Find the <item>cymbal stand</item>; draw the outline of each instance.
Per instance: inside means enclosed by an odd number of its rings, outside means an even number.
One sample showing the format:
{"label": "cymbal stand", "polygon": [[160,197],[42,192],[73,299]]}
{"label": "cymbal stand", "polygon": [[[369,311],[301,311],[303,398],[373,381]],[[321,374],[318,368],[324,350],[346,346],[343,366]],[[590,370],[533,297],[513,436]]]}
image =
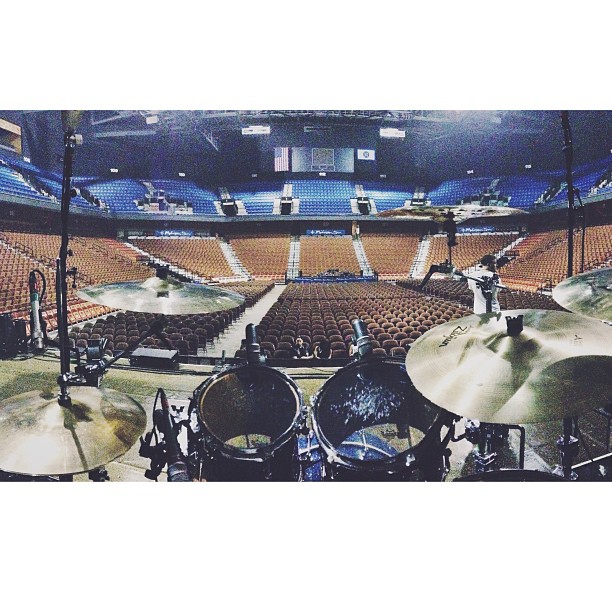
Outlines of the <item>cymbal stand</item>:
{"label": "cymbal stand", "polygon": [[524,469],[525,455],[525,428],[519,425],[486,423],[468,419],[466,423],[465,435],[452,440],[457,441],[463,437],[474,444],[479,445],[475,455],[476,472],[492,471],[498,468],[498,455],[497,450],[499,441],[506,437],[509,430],[513,429],[518,431],[520,439],[519,444],[519,458],[518,465],[519,469]]}
{"label": "cymbal stand", "polygon": [[561,464],[555,467],[553,474],[559,475],[569,480],[577,480],[577,473],[572,469],[573,461],[577,456],[579,451],[579,443],[578,438],[574,435],[577,429],[577,425],[572,417],[567,417],[563,419],[563,435],[558,438],[556,444],[560,454]]}

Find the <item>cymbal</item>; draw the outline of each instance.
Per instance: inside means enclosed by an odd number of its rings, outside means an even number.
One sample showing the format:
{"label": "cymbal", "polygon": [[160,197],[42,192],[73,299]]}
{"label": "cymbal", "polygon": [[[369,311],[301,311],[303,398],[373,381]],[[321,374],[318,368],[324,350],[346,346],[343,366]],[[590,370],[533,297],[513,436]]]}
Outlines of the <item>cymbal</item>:
{"label": "cymbal", "polygon": [[442,224],[447,219],[446,214],[449,210],[453,212],[455,222],[460,222],[470,218],[481,217],[494,217],[526,214],[524,210],[502,206],[494,206],[462,205],[461,206],[443,207],[433,207],[429,206],[425,207],[401,207],[394,209],[379,212],[377,216],[382,217],[404,217],[422,220],[431,220]]}
{"label": "cymbal", "polygon": [[612,321],[612,267],[609,267],[579,274],[563,281],[553,289],[552,295],[554,300],[569,311],[582,314],[602,320]]}
{"label": "cymbal", "polygon": [[[406,360],[407,371],[416,389],[431,402],[457,415],[490,423],[521,424],[551,421],[578,415],[587,410],[604,406],[612,400],[612,328],[591,318],[559,311],[537,310],[513,310],[504,312],[467,316],[432,328],[411,345]],[[523,315],[523,329],[517,337],[507,335],[506,316],[514,317]]]}
{"label": "cymbal", "polygon": [[146,427],[146,415],[144,410],[133,398],[114,390],[108,389],[102,390],[92,387],[71,387],[70,392],[72,407],[61,407],[57,399],[57,393],[37,390],[15,396],[0,402],[0,470],[16,474],[39,475],[60,475],[83,473],[104,465],[122,455],[133,446]]}
{"label": "cymbal", "polygon": [[183,283],[171,278],[164,279],[157,277],[152,277],[143,281],[132,281],[91,286],[82,289],[77,292],[77,296],[86,301],[113,308],[125,309],[138,312],[159,313],[168,315],[208,313],[231,308],[241,305],[245,299],[241,294],[211,286],[192,283]]}

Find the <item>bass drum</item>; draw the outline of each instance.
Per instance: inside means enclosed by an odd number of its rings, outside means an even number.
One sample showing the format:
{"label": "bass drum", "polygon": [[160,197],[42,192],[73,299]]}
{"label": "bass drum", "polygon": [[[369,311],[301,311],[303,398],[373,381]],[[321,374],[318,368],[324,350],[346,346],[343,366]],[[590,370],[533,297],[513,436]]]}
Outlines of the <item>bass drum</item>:
{"label": "bass drum", "polygon": [[214,481],[262,481],[266,480],[287,481],[293,479],[292,458],[294,453],[296,432],[303,424],[303,405],[301,392],[296,384],[284,374],[269,367],[256,365],[246,365],[219,373],[206,381],[195,391],[193,400],[199,418],[202,450],[202,475],[204,479]]}
{"label": "bass drum", "polygon": [[316,395],[312,407],[312,427],[326,458],[324,469],[324,479],[357,480],[443,480],[448,470],[448,458],[451,452],[446,448],[454,430],[453,425],[456,417],[429,402],[414,388],[402,361],[370,357],[346,366],[327,381]]}
{"label": "bass drum", "polygon": [[534,470],[508,469],[506,470],[500,470],[488,471],[455,478],[452,482],[569,482],[564,478],[553,473]]}

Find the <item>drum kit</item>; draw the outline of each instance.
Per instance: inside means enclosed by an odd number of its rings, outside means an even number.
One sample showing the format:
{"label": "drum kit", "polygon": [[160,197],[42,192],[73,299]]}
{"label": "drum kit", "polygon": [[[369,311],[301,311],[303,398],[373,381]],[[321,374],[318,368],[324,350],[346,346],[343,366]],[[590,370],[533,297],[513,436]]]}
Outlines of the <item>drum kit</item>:
{"label": "drum kit", "polygon": [[[169,481],[299,480],[445,480],[450,468],[449,442],[456,441],[455,425],[463,416],[478,433],[481,470],[463,480],[573,480],[572,460],[577,455],[577,417],[612,402],[612,329],[604,321],[612,320],[611,267],[570,277],[555,289],[552,296],[568,311],[520,310],[467,316],[432,328],[411,345],[405,361],[375,356],[363,321],[353,321],[357,360],[342,368],[323,385],[307,408],[298,385],[284,373],[266,365],[260,352],[253,324],[246,328],[247,363],[222,369],[195,390],[187,412],[171,410],[161,388],[154,407],[153,429],[142,437],[146,427],[146,412],[135,400],[117,391],[92,386],[123,353],[93,365],[95,372],[70,371],[70,348],[67,335],[68,215],[72,151],[78,140],[68,116],[65,129],[64,182],[62,196],[62,244],[57,262],[56,287],[60,357],[59,393],[37,389],[0,401],[0,480],[71,480],[74,474],[88,473],[91,480],[108,480],[105,466],[140,441],[140,454],[152,460],[148,476],[155,480],[166,464]],[[163,272],[143,282],[116,283],[86,288],[77,293],[82,299],[106,306],[169,315],[213,312],[243,304],[244,296],[213,287],[176,281]],[[556,441],[562,458],[558,475],[527,470],[496,470],[495,450],[498,428],[563,420],[563,435]]]}

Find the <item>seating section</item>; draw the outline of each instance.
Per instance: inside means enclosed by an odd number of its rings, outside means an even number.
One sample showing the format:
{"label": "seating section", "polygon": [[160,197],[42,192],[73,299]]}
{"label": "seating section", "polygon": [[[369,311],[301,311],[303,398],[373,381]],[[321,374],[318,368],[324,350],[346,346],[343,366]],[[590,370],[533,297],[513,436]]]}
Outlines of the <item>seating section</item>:
{"label": "seating section", "polygon": [[[501,198],[507,198],[509,206],[524,209],[536,207],[561,207],[567,200],[567,189],[563,188],[550,198],[565,180],[563,168],[558,170],[500,177],[471,177],[445,181],[430,188],[426,196],[433,206],[449,206],[472,196],[475,200],[489,188]],[[188,180],[123,178],[119,179],[103,179],[92,176],[79,176],[73,178],[73,184],[88,191],[108,205],[113,212],[120,214],[140,212],[134,201],[143,199],[147,191],[146,184],[165,191],[171,200],[191,203],[194,214],[219,215],[214,203],[219,198],[217,185],[204,186]],[[293,196],[300,199],[299,213],[303,215],[352,215],[350,200],[357,196],[354,180],[342,180],[331,178],[290,180]],[[48,202],[49,198],[38,191],[42,189],[61,199],[61,174],[43,170],[19,157],[0,152],[0,192]],[[274,198],[280,198],[284,185],[280,180],[254,180],[224,185],[234,198],[242,201],[248,215],[272,215]],[[366,195],[373,199],[378,212],[401,207],[413,198],[416,187],[412,184],[391,184],[385,181],[360,181]],[[612,180],[603,180],[612,171],[612,157],[574,167],[574,183],[583,196],[612,191]],[[87,199],[77,196],[72,201],[77,206],[91,206]],[[548,199],[543,205],[541,198],[545,195]]]}
{"label": "seating section", "polygon": [[[244,312],[245,308],[254,304],[273,287],[273,283],[250,282],[230,284],[225,286],[246,296],[245,303],[238,307],[208,314],[181,315],[165,316],[167,323],[159,336],[152,336],[143,341],[142,346],[152,349],[176,349],[182,357],[210,352],[214,345],[214,341]],[[110,355],[125,350],[133,350],[136,346],[140,335],[149,330],[151,326],[162,315],[127,311],[115,313],[104,318],[99,318],[95,321],[72,327],[69,332],[69,338],[78,347],[85,349],[88,345],[89,340],[98,340],[104,337],[107,341],[106,353]]]}
{"label": "seating section", "polygon": [[[55,329],[57,325],[55,293],[55,259],[58,253],[61,240],[59,234],[43,234],[25,231],[3,230],[0,234],[0,244],[3,248],[3,260],[5,253],[10,253],[12,257],[6,257],[8,263],[17,259],[22,263],[12,263],[7,273],[8,285],[14,287],[0,299],[0,310],[13,312],[15,317],[28,317],[29,292],[27,288],[28,273],[35,268],[40,269],[47,279],[47,295],[42,305],[45,318],[50,329]],[[118,241],[91,237],[72,237],[70,247],[73,253],[69,260],[69,267],[77,266],[77,289],[73,288],[70,282],[68,289],[68,304],[69,322],[73,323],[110,312],[114,309],[88,303],[78,298],[75,292],[81,287],[89,285],[143,279],[151,276],[152,271],[135,260],[127,257],[121,252]]]}
{"label": "seating section", "polygon": [[501,178],[497,186],[501,196],[508,197],[508,206],[513,208],[526,209],[532,208],[535,204],[536,200],[543,194],[550,185],[550,180],[538,175],[534,176],[530,175],[518,175],[514,176],[508,176]]}
{"label": "seating section", "polygon": [[352,242],[352,236],[337,236],[333,237],[321,236],[300,236],[300,269],[305,276],[311,276],[325,272],[332,268],[345,272],[350,272],[358,275],[361,269],[358,262]]}
{"label": "seating section", "polygon": [[429,191],[427,196],[431,201],[432,206],[450,206],[455,205],[457,201],[469,196],[481,194],[492,182],[495,177],[478,177],[452,180],[445,181],[433,189]]}
{"label": "seating section", "polygon": [[299,213],[305,215],[348,215],[352,214],[350,199],[356,197],[354,182],[334,179],[324,180],[310,179],[312,180],[290,180],[293,187],[292,196],[299,199]]}
{"label": "seating section", "polygon": [[156,238],[147,238],[145,239],[132,239],[131,242],[141,249],[152,255],[204,278],[208,280],[234,277],[235,275],[226,259],[217,239],[213,238],[178,238],[174,239]]}
{"label": "seating section", "polygon": [[[533,290],[543,286],[556,285],[567,277],[567,260],[568,250],[567,229],[536,232],[517,245],[519,256],[502,269],[507,286],[529,290]],[[612,224],[587,227],[585,243],[585,271],[599,267],[612,261]],[[575,273],[580,272],[581,256],[581,232],[575,230],[573,257]]]}
{"label": "seating section", "polygon": [[0,164],[0,199],[2,194],[5,194],[27,198],[38,201],[51,202],[50,198],[40,193],[29,184],[24,179],[19,173],[5,165]]}
{"label": "seating section", "polygon": [[152,184],[155,188],[164,190],[171,199],[179,199],[192,204],[194,214],[214,215],[218,214],[213,202],[220,199],[215,192],[207,188],[196,185],[193,181],[183,180],[168,180],[156,179],[151,181]]}
{"label": "seating section", "polygon": [[[608,170],[612,167],[612,158],[589,164],[584,164],[573,169],[573,179],[574,187],[579,190],[581,197],[588,195],[591,188],[596,185],[599,178]],[[567,202],[568,198],[567,186],[556,194],[547,204],[551,206]]]}
{"label": "seating section", "polygon": [[[36,179],[43,189],[53,196],[59,201],[61,202],[62,196],[62,185],[61,181],[39,176],[37,176]],[[71,205],[74,205],[84,207],[91,207],[94,206],[79,194],[71,198]]]}
{"label": "seating section", "polygon": [[283,280],[287,270],[290,244],[290,235],[256,234],[248,236],[236,236],[228,240],[239,259],[251,275],[255,278],[265,278],[273,280]]}
{"label": "seating section", "polygon": [[373,270],[377,272],[380,279],[393,279],[407,276],[413,263],[419,245],[420,235],[362,233],[360,237],[369,263]]}
{"label": "seating section", "polygon": [[469,312],[466,308],[441,298],[426,296],[413,291],[385,283],[296,283],[289,285],[257,326],[257,333],[262,351],[268,351],[274,358],[285,359],[290,357],[290,351],[297,336],[301,336],[313,349],[319,342],[326,339],[331,343],[332,359],[348,359],[353,330],[351,320],[361,318],[365,324],[374,344],[374,353],[378,355],[404,357],[410,344],[433,326],[461,317]]}
{"label": "seating section", "polygon": [[378,212],[403,207],[407,199],[411,200],[414,194],[414,186],[403,186],[376,181],[363,181],[361,182],[367,197],[373,199]]}
{"label": "seating section", "polygon": [[[431,279],[423,289],[417,288],[421,281],[409,279],[398,282],[400,286],[426,294],[457,302],[471,309],[474,301],[474,296],[467,283],[448,279]],[[498,300],[502,310],[526,309],[565,310],[548,295],[526,291],[503,291],[498,292]],[[502,283],[506,284],[502,269]]]}
{"label": "seating section", "polygon": [[281,181],[253,181],[226,185],[228,190],[233,198],[242,201],[246,210],[248,215],[270,215],[273,211],[274,200],[281,197],[283,185]]}
{"label": "seating section", "polygon": [[[452,263],[458,269],[463,270],[476,264],[484,255],[496,253],[511,244],[519,235],[515,232],[508,233],[472,234],[457,234],[457,245],[452,250]],[[430,247],[424,269],[425,273],[429,269],[430,265],[448,261],[449,251],[447,235],[437,235],[430,238]]]}
{"label": "seating section", "polygon": [[[0,241],[0,312],[13,312],[15,318],[27,317],[29,309],[29,298],[28,277],[31,270],[40,267],[39,263],[25,254],[8,246],[5,242]],[[47,277],[49,297],[53,291],[55,277],[51,270],[44,269],[43,273]]]}
{"label": "seating section", "polygon": [[134,201],[142,199],[147,192],[146,188],[140,182],[133,179],[118,179],[114,180],[101,181],[87,184],[88,191],[95,196],[108,205],[113,212],[118,213],[135,213],[139,212],[138,208]]}

